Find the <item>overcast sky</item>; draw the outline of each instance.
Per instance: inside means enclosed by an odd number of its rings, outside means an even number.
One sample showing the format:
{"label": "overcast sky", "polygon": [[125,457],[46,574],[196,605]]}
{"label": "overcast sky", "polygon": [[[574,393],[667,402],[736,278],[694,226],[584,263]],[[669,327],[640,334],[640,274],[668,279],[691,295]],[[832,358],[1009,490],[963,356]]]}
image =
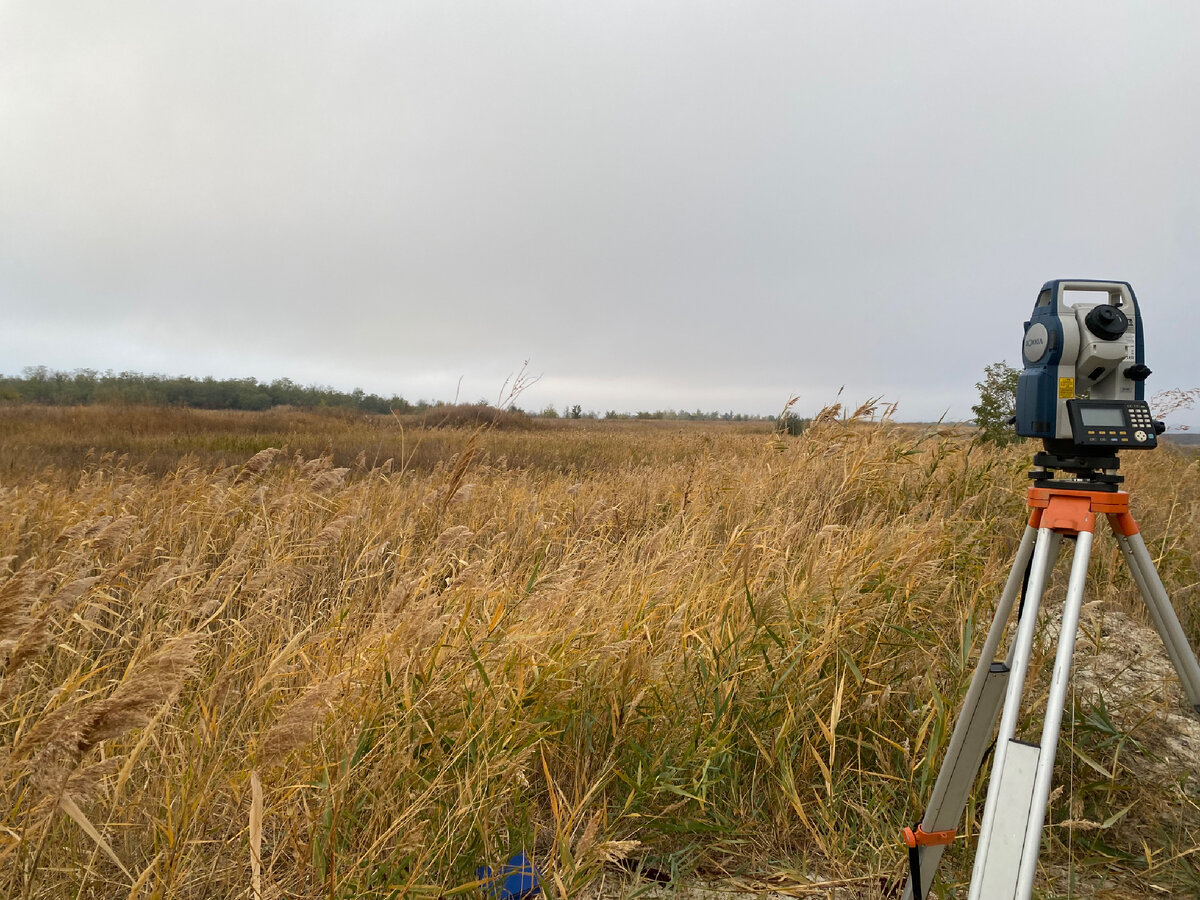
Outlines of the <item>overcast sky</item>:
{"label": "overcast sky", "polygon": [[1143,311],[1151,390],[1200,387],[1200,51],[1200,2],[701,2],[554,0],[543,2],[73,2],[0,0],[0,373],[36,365],[295,380],[428,399],[496,400],[505,378],[525,361],[543,378],[520,399],[527,408],[574,403],[600,411],[666,408],[776,412],[793,393],[810,413],[844,389],[852,403],[876,395],[899,403],[899,419],[967,418],[985,364],[1002,359],[1019,366],[1022,329],[1042,281],[1061,276],[1132,281]]}

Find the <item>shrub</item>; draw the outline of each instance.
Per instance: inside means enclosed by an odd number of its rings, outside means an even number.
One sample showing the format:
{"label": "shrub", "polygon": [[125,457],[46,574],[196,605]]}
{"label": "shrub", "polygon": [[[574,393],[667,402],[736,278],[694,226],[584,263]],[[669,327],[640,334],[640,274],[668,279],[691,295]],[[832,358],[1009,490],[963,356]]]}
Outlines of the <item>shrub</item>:
{"label": "shrub", "polygon": [[985,380],[976,384],[981,400],[972,408],[979,431],[978,440],[1002,446],[1014,443],[1020,439],[1011,423],[1016,407],[1016,396],[1019,371],[1003,361],[985,366]]}

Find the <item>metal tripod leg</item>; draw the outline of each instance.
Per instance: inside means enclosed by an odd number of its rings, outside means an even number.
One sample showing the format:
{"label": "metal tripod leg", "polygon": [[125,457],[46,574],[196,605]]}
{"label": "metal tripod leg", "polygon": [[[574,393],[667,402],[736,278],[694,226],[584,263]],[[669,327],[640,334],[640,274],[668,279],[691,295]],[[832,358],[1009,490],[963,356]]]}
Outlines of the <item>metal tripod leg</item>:
{"label": "metal tripod leg", "polygon": [[1144,541],[1138,532],[1127,536],[1114,528],[1115,537],[1180,681],[1192,707],[1200,714],[1200,667],[1175,612]]}
{"label": "metal tripod leg", "polygon": [[[996,721],[999,716],[1010,665],[995,660],[999,645],[1033,550],[1037,530],[1027,525],[996,610],[924,815],[919,829],[927,834],[956,828],[962,817],[970,791],[987,750]],[[939,844],[921,847],[920,896],[926,897],[945,846]],[[914,886],[909,880],[901,900],[912,900]]]}
{"label": "metal tripod leg", "polygon": [[[996,747],[971,881],[970,900],[1015,897],[1017,872],[1022,855],[1024,836],[1031,814],[1042,753],[1038,749],[1014,740],[1025,680],[1035,634],[1037,614],[1049,577],[1053,546],[1059,541],[1050,528],[1039,528],[1023,612],[1012,651],[1012,665],[996,743]],[[1072,567],[1072,584],[1076,579],[1076,569],[1086,576],[1087,554],[1082,546],[1077,548]],[[1086,545],[1090,550],[1090,533]]]}
{"label": "metal tripod leg", "polygon": [[1063,607],[1059,638],[1040,744],[1040,756],[1035,774],[1033,796],[1025,828],[1018,880],[1014,897],[1031,898],[1052,779],[1061,721],[1065,705],[1093,537],[1091,531],[1080,531],[1077,538],[1066,599]]}

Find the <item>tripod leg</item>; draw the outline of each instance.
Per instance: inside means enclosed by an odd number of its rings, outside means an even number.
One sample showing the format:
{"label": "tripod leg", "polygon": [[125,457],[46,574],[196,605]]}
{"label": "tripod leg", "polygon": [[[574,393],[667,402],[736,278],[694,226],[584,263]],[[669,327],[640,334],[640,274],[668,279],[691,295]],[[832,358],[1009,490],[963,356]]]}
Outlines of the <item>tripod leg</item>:
{"label": "tripod leg", "polygon": [[1043,596],[1060,538],[1048,528],[1040,528],[1037,533],[1024,607],[1010,654],[1011,665],[983,816],[981,822],[971,882],[970,900],[992,900],[997,897],[1013,896],[1014,881],[1024,828],[1017,829],[1006,812],[1014,806],[1021,808],[1020,796],[1025,796],[1024,808],[1026,817],[1032,790],[1036,751],[1014,740],[1026,673],[1032,649],[1038,610]]}
{"label": "tripod leg", "polygon": [[1059,637],[1040,745],[1040,754],[1035,774],[1033,795],[1024,836],[1016,896],[1022,898],[1031,897],[1052,779],[1058,738],[1065,705],[1093,537],[1091,531],[1079,531],[1065,602],[1063,607]]}
{"label": "tripod leg", "polygon": [[[1009,665],[996,661],[997,651],[1015,600],[1020,591],[1026,568],[1032,554],[1037,530],[1027,525],[1022,538],[995,613],[920,826],[922,832],[931,833],[955,829],[961,820],[971,788],[980,768],[999,715],[1009,674]],[[918,896],[926,897],[945,845],[930,845],[919,848],[921,884]],[[901,900],[912,900],[914,886],[909,880]]]}
{"label": "tripod leg", "polygon": [[1200,667],[1179,621],[1144,541],[1139,533],[1123,534],[1114,528],[1116,539],[1185,692],[1192,707],[1200,713]]}

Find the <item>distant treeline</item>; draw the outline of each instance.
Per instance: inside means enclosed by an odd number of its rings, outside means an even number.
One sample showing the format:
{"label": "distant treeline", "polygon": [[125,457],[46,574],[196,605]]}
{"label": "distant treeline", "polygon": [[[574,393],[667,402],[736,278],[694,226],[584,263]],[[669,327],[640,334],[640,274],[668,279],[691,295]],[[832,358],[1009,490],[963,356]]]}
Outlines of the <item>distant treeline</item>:
{"label": "distant treeline", "polygon": [[[654,411],[641,411],[634,413],[621,413],[611,410],[604,414],[604,419],[637,420],[698,421],[724,421],[739,422],[772,421],[777,417],[741,413],[697,410],[693,411],[667,409]],[[576,410],[572,409],[568,411],[568,418],[599,418],[595,413],[585,413],[581,416],[574,414]]]}
{"label": "distant treeline", "polygon": [[149,375],[133,372],[99,372],[87,369],[62,372],[39,366],[25,368],[20,376],[0,376],[0,403],[37,403],[47,405],[81,405],[104,404],[180,406],[207,409],[262,410],[277,406],[344,408],[376,413],[420,411],[433,405],[422,401],[411,403],[398,396],[386,398],[357,389],[349,393],[322,386],[303,386],[285,378],[264,383],[252,378],[231,379],[199,378],[184,376]]}
{"label": "distant treeline", "polygon": [[[164,406],[261,411],[282,405],[300,408],[337,408],[373,413],[418,413],[453,405],[437,401],[410,402],[399,396],[385,397],[356,389],[348,393],[324,386],[304,386],[286,378],[263,383],[254,378],[223,379],[105,371],[79,369],[67,372],[39,366],[23,368],[21,376],[0,376],[0,404],[31,403],[58,406],[93,405],[103,404]],[[661,410],[626,413],[610,410],[602,415],[574,405],[559,411],[553,405],[527,415],[544,418],[642,420],[769,421],[776,417],[714,411]],[[513,405],[507,411],[520,414],[527,412]],[[482,399],[472,407],[489,406]]]}

